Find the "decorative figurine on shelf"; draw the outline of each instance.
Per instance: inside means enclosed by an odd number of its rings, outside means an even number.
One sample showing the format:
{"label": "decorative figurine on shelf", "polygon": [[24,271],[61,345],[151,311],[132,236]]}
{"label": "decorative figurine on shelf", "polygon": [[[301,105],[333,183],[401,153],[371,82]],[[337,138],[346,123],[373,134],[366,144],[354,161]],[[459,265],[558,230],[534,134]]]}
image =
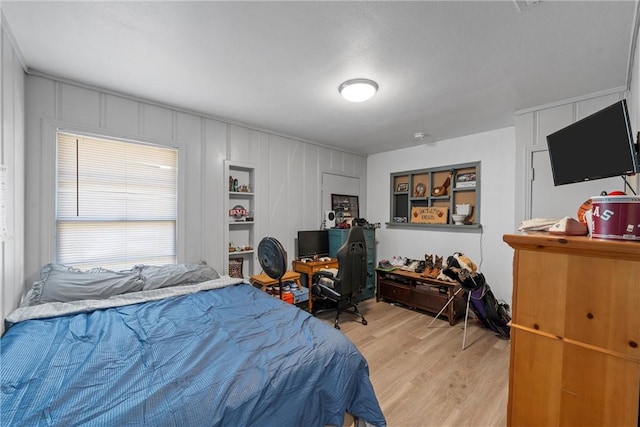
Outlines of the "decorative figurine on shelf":
{"label": "decorative figurine on shelf", "polygon": [[238,184],[238,179],[233,179],[233,189],[232,191],[236,192],[240,191],[238,190],[239,182]]}
{"label": "decorative figurine on shelf", "polygon": [[443,184],[440,186],[435,187],[432,191],[432,196],[436,197],[443,196],[447,195],[449,186],[451,181],[451,177],[447,176]]}
{"label": "decorative figurine on shelf", "polygon": [[230,174],[229,179],[229,191],[233,191],[234,185],[234,180],[232,176]]}
{"label": "decorative figurine on shelf", "polygon": [[245,218],[248,214],[248,211],[241,205],[236,205],[231,209],[229,211],[229,216],[233,218],[236,221],[242,221],[244,216]]}

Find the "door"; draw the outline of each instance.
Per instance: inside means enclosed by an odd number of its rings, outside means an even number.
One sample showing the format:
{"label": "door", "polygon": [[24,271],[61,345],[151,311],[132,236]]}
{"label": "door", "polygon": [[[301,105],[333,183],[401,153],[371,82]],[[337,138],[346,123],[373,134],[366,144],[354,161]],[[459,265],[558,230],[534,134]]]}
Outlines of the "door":
{"label": "door", "polygon": [[[327,173],[322,173],[322,197],[321,204],[323,213],[332,209],[331,202],[331,194],[338,194],[358,196],[360,195],[360,179],[356,177]],[[364,215],[362,198],[359,196],[359,208],[360,216],[363,217]]]}
{"label": "door", "polygon": [[580,205],[591,197],[600,195],[602,191],[610,192],[616,190],[623,190],[624,182],[621,177],[616,177],[564,185],[554,186],[548,150],[531,151],[532,169],[530,176],[531,202],[529,218],[555,218],[559,219],[567,216],[577,219],[577,212]]}

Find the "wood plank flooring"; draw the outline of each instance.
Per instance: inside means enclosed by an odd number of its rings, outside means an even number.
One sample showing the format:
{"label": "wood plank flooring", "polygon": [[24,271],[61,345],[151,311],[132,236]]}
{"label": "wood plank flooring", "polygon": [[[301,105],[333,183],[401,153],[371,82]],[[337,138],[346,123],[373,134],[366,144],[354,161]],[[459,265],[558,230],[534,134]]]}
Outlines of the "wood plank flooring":
{"label": "wood plank flooring", "polygon": [[[343,333],[351,339],[368,361],[370,368],[370,377],[389,427],[464,426],[482,427],[505,426],[508,391],[509,341],[500,338],[491,331],[478,325],[471,312],[468,324],[464,352],[462,346],[464,320],[451,327],[446,320],[436,320],[431,328],[427,327],[433,317],[421,312],[383,302],[376,302],[375,298],[360,302],[359,307],[369,324],[363,326],[356,317],[347,313],[341,314],[339,323]],[[333,325],[335,312],[324,312],[317,317]]]}

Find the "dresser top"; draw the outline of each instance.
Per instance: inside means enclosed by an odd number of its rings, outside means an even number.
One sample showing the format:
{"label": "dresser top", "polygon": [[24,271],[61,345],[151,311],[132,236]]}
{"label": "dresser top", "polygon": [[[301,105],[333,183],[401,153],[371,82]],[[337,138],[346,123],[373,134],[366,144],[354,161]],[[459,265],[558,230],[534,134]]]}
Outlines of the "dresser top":
{"label": "dresser top", "polygon": [[606,239],[598,239],[587,236],[579,236],[557,235],[546,232],[528,232],[519,234],[505,234],[502,239],[514,249],[534,250],[563,253],[589,256],[593,256],[640,261],[640,242],[636,241],[630,241]]}

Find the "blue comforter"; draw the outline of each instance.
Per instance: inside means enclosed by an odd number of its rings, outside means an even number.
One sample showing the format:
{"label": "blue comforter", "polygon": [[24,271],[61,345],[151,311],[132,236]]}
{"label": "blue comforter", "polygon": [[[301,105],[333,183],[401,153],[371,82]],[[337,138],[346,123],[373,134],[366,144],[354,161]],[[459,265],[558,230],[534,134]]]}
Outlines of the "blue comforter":
{"label": "blue comforter", "polygon": [[368,376],[368,365],[354,345],[339,331],[298,309],[245,284],[241,284],[171,298],[50,318],[23,321],[12,326],[0,340],[1,376],[0,424],[4,426],[85,425],[130,426],[304,426],[342,425],[345,411],[379,427],[386,424]]}

